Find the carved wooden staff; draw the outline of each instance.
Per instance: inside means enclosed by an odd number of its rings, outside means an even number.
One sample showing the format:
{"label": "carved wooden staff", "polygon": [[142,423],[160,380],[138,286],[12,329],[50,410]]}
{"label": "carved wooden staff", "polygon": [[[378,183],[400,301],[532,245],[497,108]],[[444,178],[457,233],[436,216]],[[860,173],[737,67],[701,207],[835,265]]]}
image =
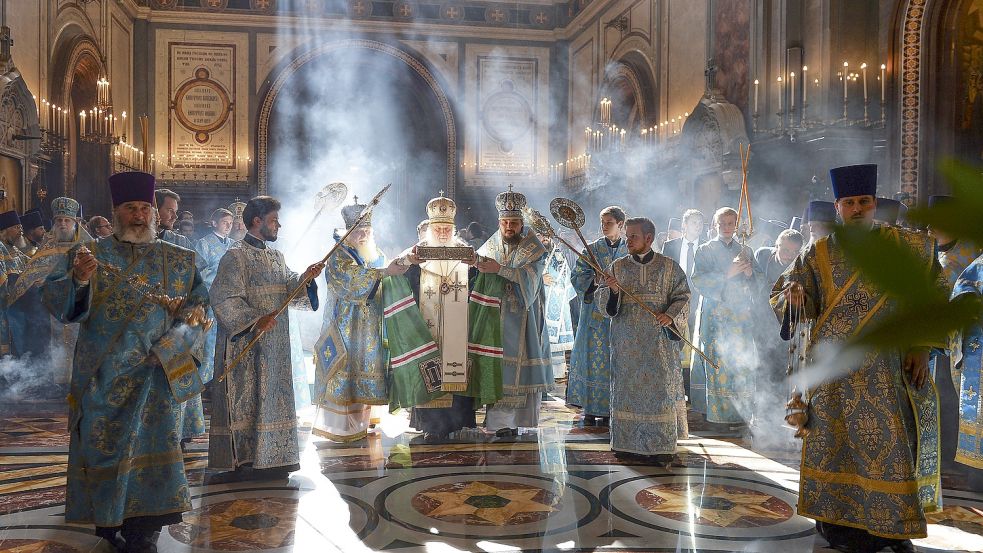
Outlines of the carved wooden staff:
{"label": "carved wooden staff", "polygon": [[[328,252],[318,264],[325,265],[329,259],[341,246],[345,241],[371,213],[373,208],[378,204],[382,197],[390,188],[392,184],[387,184],[368,204],[353,224],[342,237]],[[265,334],[266,330],[259,330],[238,355],[228,364],[217,381],[223,382],[230,373],[245,357],[250,350]],[[311,279],[305,276],[274,313],[274,319],[280,315],[286,310],[290,303],[300,292],[306,288]]]}
{"label": "carved wooden staff", "polygon": [[[599,276],[608,276],[591,252],[585,241],[585,249],[590,255],[586,256],[576,248],[556,233],[546,218],[536,210],[526,207],[525,212],[526,216],[535,230],[552,238],[562,243],[588,264]],[[664,326],[684,343],[700,355],[714,370],[720,369],[704,352],[697,347],[672,326]],[[658,313],[631,291],[619,283],[622,293],[634,301],[644,310],[656,318]],[[578,219],[575,212],[583,213],[577,205],[570,200],[565,200],[577,207],[572,212],[566,215],[574,215],[573,219],[557,220],[569,228],[574,228],[566,223],[575,224]],[[583,237],[578,228],[578,234],[583,241]]]}

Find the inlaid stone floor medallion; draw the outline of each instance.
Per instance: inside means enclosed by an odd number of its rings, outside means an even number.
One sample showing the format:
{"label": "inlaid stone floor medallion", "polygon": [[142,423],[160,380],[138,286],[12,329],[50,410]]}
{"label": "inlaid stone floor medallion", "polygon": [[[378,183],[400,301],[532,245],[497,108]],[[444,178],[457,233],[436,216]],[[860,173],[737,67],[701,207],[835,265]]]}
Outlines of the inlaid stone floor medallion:
{"label": "inlaid stone floor medallion", "polygon": [[5,540],[0,540],[0,553],[79,553],[79,550],[66,544],[47,540],[29,539],[9,539]]}
{"label": "inlaid stone floor medallion", "polygon": [[184,522],[167,528],[173,538],[183,543],[196,547],[227,551],[244,551],[279,548],[291,545],[294,540],[294,532],[299,502],[292,498],[275,498],[265,497],[236,499],[205,505],[184,514]]}
{"label": "inlaid stone floor medallion", "polygon": [[732,485],[672,483],[652,486],[637,493],[635,499],[638,504],[653,513],[678,521],[691,521],[695,524],[726,528],[743,528],[768,526],[789,520],[794,514],[793,506],[770,494]]}
{"label": "inlaid stone floor medallion", "polygon": [[412,500],[412,506],[417,512],[432,518],[445,521],[477,525],[492,525],[499,526],[529,523],[546,519],[553,510],[558,500],[556,495],[542,488],[521,483],[480,481],[471,480],[435,486],[417,493]]}

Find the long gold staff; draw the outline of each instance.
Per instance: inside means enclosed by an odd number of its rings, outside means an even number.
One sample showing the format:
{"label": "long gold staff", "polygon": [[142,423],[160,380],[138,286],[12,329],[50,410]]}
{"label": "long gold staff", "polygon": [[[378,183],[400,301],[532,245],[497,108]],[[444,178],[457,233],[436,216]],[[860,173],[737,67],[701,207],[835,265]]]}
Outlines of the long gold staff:
{"label": "long gold staff", "polygon": [[[526,207],[524,212],[532,227],[538,232],[558,241],[567,247],[583,260],[598,274],[607,277],[607,273],[601,268],[593,255],[586,256],[562,237],[557,234],[547,219],[536,210]],[[684,343],[698,353],[713,369],[717,370],[718,366],[701,350],[683,336],[672,326],[664,326]],[[619,284],[622,293],[634,301],[644,310],[654,317],[658,314],[630,290]],[[578,217],[560,222],[570,228],[566,223],[575,223]],[[569,215],[574,215],[578,211],[583,214],[578,205]],[[590,247],[585,247],[586,251],[590,253]],[[571,200],[566,200],[575,206]]]}
{"label": "long gold staff", "polygon": [[[389,183],[373,197],[353,224],[342,237],[328,252],[318,264],[324,265],[329,259],[341,246],[345,241],[371,213],[373,209],[379,202],[384,194],[392,187]],[[228,364],[218,379],[221,383],[228,375],[242,360],[248,352],[262,337],[267,331],[259,330],[238,355]],[[273,315],[274,320],[288,307],[290,302],[309,284],[310,278],[305,277],[278,308]]]}

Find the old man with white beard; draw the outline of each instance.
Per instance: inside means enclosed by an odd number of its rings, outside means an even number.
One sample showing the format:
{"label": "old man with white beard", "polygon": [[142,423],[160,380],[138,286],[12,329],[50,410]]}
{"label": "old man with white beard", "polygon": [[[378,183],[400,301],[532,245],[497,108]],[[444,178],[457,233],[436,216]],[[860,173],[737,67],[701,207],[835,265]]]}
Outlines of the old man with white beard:
{"label": "old man with white beard", "polygon": [[[28,262],[24,271],[16,280],[10,291],[9,299],[12,303],[26,296],[31,296],[37,298],[31,302],[40,307],[40,286],[57,265],[71,249],[80,243],[91,241],[92,237],[76,222],[81,207],[73,198],[59,197],[52,201],[53,226],[49,234],[34,255]],[[53,375],[57,383],[67,382],[70,377],[72,364],[71,358],[78,332],[78,325],[64,325],[44,312],[47,321],[37,321],[38,325],[48,322],[50,326],[50,350]]]}
{"label": "old man with white beard", "polygon": [[383,312],[382,299],[379,289],[384,276],[403,272],[393,264],[387,266],[386,257],[376,245],[370,217],[358,219],[367,206],[357,203],[357,196],[354,204],[341,208],[347,229],[351,232],[337,251],[329,260],[325,270],[329,305],[325,310],[321,336],[315,346],[315,383],[312,398],[318,408],[311,433],[334,441],[347,442],[365,437],[372,422],[372,405],[388,405],[389,400],[382,335]]}
{"label": "old man with white beard", "polygon": [[[469,318],[471,292],[478,272],[470,266],[474,260],[474,249],[455,235],[454,219],[457,208],[454,201],[441,195],[427,203],[428,224],[423,240],[397,257],[396,263],[406,271],[403,277],[393,277],[384,283],[385,318],[392,376],[392,407],[414,407],[410,424],[423,432],[424,441],[441,440],[462,429],[475,427],[476,397],[479,405],[497,400],[495,390],[499,376],[483,378],[494,373],[485,370],[479,360],[469,364],[469,354],[497,359],[501,357],[500,344],[470,344],[469,336],[474,321]],[[475,309],[485,308],[499,300],[476,289],[483,302],[475,304]]]}
{"label": "old man with white beard", "polygon": [[[192,508],[180,445],[180,403],[201,392],[202,384],[198,375],[204,330],[202,325],[190,326],[184,322],[193,309],[208,305],[207,291],[195,266],[195,253],[156,239],[153,207],[154,175],[136,172],[114,174],[109,180],[114,209],[115,235],[80,245],[62,257],[41,288],[47,310],[65,324],[80,323],[69,396],[69,446],[65,518],[68,523],[96,525],[96,534],[121,546],[116,532],[121,532],[127,551],[156,551],[156,533],[165,525],[181,522],[181,513]],[[147,288],[159,294],[182,299],[181,308],[174,310],[146,294]],[[118,272],[99,268],[117,267]]]}

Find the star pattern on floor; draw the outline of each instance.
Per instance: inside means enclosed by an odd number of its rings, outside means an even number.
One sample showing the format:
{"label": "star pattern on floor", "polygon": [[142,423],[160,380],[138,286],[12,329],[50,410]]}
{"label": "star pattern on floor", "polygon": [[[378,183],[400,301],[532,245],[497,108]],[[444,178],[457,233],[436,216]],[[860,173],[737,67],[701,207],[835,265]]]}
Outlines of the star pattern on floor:
{"label": "star pattern on floor", "polygon": [[288,498],[242,498],[203,506],[184,514],[184,522],[169,527],[169,531],[175,539],[192,546],[223,550],[242,550],[279,548],[292,544],[298,507],[297,500]]}
{"label": "star pattern on floor", "polygon": [[769,494],[745,488],[725,485],[709,484],[688,485],[683,483],[652,486],[641,491],[636,496],[636,502],[650,512],[676,520],[689,520],[692,515],[696,524],[733,528],[771,525],[788,520],[793,514],[792,508],[785,502]]}
{"label": "star pattern on floor", "polygon": [[553,511],[553,495],[541,488],[512,483],[472,481],[439,486],[418,493],[414,503],[417,510],[428,517],[444,520],[458,519],[472,523],[501,526],[522,523],[543,518]]}

